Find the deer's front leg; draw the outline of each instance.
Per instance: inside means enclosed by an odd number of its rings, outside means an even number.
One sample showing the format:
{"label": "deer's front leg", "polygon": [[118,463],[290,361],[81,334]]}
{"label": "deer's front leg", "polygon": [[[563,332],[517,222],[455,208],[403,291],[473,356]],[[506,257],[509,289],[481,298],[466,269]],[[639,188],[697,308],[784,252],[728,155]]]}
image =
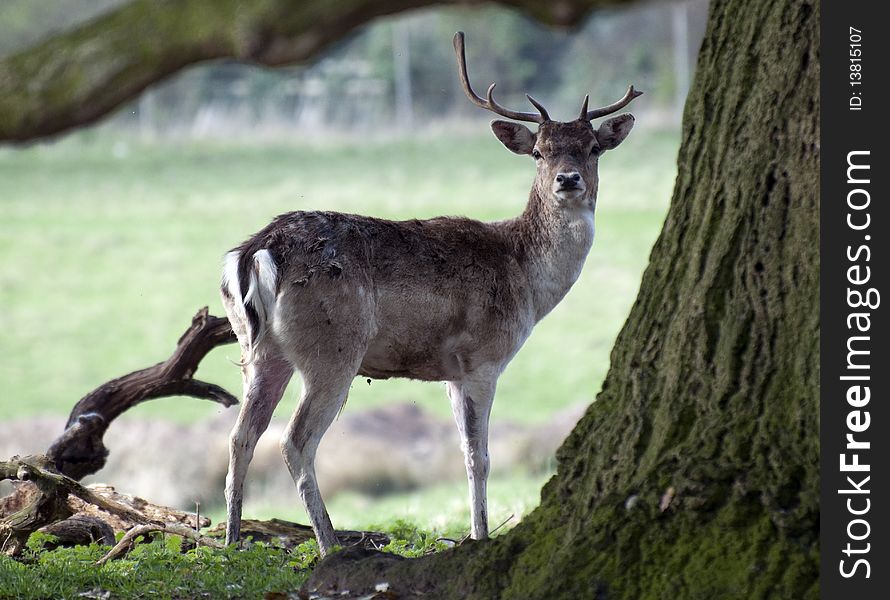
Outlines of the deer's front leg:
{"label": "deer's front leg", "polygon": [[487,490],[487,480],[490,468],[488,448],[488,432],[489,418],[496,385],[496,377],[489,378],[447,382],[447,388],[460,438],[468,477],[471,508],[471,538],[476,539],[485,539],[488,535]]}

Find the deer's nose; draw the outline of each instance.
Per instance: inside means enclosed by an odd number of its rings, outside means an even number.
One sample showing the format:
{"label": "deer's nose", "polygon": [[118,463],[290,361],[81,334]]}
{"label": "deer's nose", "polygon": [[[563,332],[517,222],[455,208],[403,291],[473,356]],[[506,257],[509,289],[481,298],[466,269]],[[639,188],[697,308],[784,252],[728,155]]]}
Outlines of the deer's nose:
{"label": "deer's nose", "polygon": [[577,187],[581,180],[581,175],[577,172],[561,172],[556,175],[555,180],[562,188],[569,189]]}

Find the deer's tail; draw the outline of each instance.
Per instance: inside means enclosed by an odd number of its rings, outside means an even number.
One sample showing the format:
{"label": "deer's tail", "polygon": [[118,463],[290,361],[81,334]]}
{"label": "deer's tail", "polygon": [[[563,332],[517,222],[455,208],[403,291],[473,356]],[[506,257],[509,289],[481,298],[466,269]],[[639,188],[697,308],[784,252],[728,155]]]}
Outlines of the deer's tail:
{"label": "deer's tail", "polygon": [[276,300],[278,281],[278,268],[272,255],[266,248],[251,252],[236,249],[226,255],[221,287],[222,293],[228,295],[234,302],[235,306],[243,310],[245,319],[248,339],[245,355],[242,359],[241,366],[251,364],[255,358],[257,349],[268,331]]}

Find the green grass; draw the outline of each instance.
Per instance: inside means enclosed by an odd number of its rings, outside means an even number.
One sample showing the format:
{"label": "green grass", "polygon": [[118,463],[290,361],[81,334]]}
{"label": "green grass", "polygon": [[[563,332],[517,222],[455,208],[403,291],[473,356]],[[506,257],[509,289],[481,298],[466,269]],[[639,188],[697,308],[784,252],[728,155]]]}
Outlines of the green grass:
{"label": "green grass", "polygon": [[[269,592],[295,593],[319,558],[317,543],[311,540],[289,551],[275,545],[255,544],[239,550],[233,546],[218,550],[204,547],[183,551],[183,540],[179,536],[155,534],[124,557],[99,566],[94,563],[111,548],[97,544],[46,551],[43,545],[53,537],[34,533],[23,556],[16,561],[0,553],[0,600],[91,597],[96,598],[258,598]],[[446,543],[439,540],[443,532],[423,530],[403,519],[383,529],[392,539],[381,551],[412,557],[446,549]]]}
{"label": "green grass", "polygon": [[[470,509],[466,480],[444,482],[403,493],[372,497],[356,492],[342,492],[326,500],[327,509],[336,527],[340,529],[369,530],[378,531],[387,530],[394,519],[402,519],[423,528],[444,532],[453,537],[460,537],[469,533]],[[552,473],[514,473],[490,478],[488,484],[488,503],[489,525],[492,530],[506,521],[505,528],[511,527],[538,505],[540,498],[540,491]],[[286,504],[279,498],[265,498],[261,501],[250,501],[245,504],[244,514],[250,518],[263,519],[279,518],[305,523],[308,519],[295,493]],[[223,522],[225,518],[224,506],[210,511],[207,515],[215,522]]]}
{"label": "green grass", "polygon": [[57,549],[53,551],[31,551],[26,558],[27,562],[21,563],[0,555],[0,599],[76,598],[82,593],[91,593],[88,597],[103,598],[102,592],[110,592],[112,598],[247,598],[260,597],[267,591],[296,591],[305,579],[309,565],[304,559],[305,553],[257,545],[242,551],[234,549],[214,550],[204,547],[181,554],[177,548],[179,539],[173,537],[138,546],[126,559],[109,562],[99,568],[93,565],[110,547],[96,545]]}
{"label": "green grass", "polygon": [[[458,213],[485,220],[509,217],[521,212],[533,175],[531,160],[506,152],[492,136],[453,136],[387,141],[298,144],[144,143],[88,133],[25,149],[0,149],[0,356],[0,378],[4,382],[0,418],[6,419],[42,413],[65,415],[76,400],[102,382],[166,357],[196,309],[204,305],[221,315],[217,289],[222,254],[281,212],[299,209],[332,209],[399,219]],[[501,380],[492,418],[536,423],[569,404],[592,401],[608,366],[608,352],[632,302],[652,243],[660,227],[673,182],[677,135],[673,132],[635,132],[622,147],[602,159],[596,242],[579,281],[563,303],[541,323]],[[397,380],[353,387],[347,410],[355,411],[392,400],[411,400],[445,416],[450,409],[440,385]],[[149,402],[131,412],[187,422],[210,416],[219,407],[193,399],[175,398]],[[203,363],[200,375],[238,393],[241,389],[234,345],[216,350]],[[296,402],[295,382],[278,411],[289,415]]]}

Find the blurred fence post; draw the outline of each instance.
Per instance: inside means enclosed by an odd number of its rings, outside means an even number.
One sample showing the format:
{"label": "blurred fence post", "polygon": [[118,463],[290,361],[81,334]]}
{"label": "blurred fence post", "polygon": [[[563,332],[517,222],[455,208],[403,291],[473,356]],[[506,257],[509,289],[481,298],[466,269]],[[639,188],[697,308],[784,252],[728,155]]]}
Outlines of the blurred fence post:
{"label": "blurred fence post", "polygon": [[138,127],[140,135],[144,139],[149,139],[153,138],[157,126],[156,119],[157,117],[155,93],[152,89],[146,89],[139,98],[138,103]]}
{"label": "blurred fence post", "polygon": [[687,11],[687,2],[680,2],[672,5],[671,9],[672,17],[672,32],[674,61],[675,85],[674,110],[681,120],[686,97],[688,92],[690,75],[689,40]]}
{"label": "blurred fence post", "polygon": [[410,63],[410,36],[407,24],[403,19],[393,23],[392,32],[392,41],[394,68],[395,107],[395,117],[398,127],[409,128],[413,125],[413,108],[412,87]]}

